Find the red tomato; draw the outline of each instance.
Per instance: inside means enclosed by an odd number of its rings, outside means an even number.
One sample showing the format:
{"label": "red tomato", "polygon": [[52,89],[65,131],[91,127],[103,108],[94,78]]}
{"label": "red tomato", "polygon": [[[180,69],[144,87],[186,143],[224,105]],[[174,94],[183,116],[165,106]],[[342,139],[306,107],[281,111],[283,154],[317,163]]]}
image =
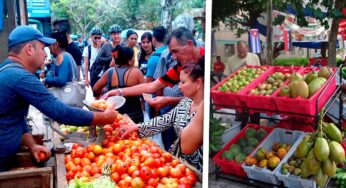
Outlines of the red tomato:
{"label": "red tomato", "polygon": [[117,168],[116,168],[118,173],[121,174],[126,173],[128,169],[128,163],[124,162],[121,162],[117,164]]}
{"label": "red tomato", "polygon": [[175,167],[176,168],[171,168],[170,171],[169,175],[171,176],[169,177],[176,178],[181,178],[183,174],[179,168]]}
{"label": "red tomato", "polygon": [[44,152],[40,152],[39,151],[38,156],[40,162],[44,162],[44,161],[48,160],[48,159],[45,153]]}
{"label": "red tomato", "polygon": [[109,140],[108,139],[104,139],[102,142],[102,147],[107,147],[109,143]]}
{"label": "red tomato", "polygon": [[179,179],[179,184],[186,184],[190,185],[190,182],[188,178],[187,177],[183,177]]}
{"label": "red tomato", "polygon": [[82,148],[80,147],[76,149],[76,157],[81,158],[85,157],[85,153],[86,153],[84,148]]}
{"label": "red tomato", "polygon": [[68,171],[66,174],[66,178],[68,181],[74,178],[75,174],[73,171]]}
{"label": "red tomato", "polygon": [[103,128],[105,132],[112,132],[113,130],[112,126],[110,125],[105,125]]}
{"label": "red tomato", "polygon": [[172,161],[170,165],[173,167],[175,167],[179,164],[180,164],[179,160],[176,159],[172,160]]}
{"label": "red tomato", "polygon": [[150,168],[146,166],[144,166],[140,169],[140,173],[139,177],[143,180],[146,181],[151,177],[151,173],[152,173]]}
{"label": "red tomato", "polygon": [[65,158],[64,162],[65,160],[65,164],[66,164],[72,160],[72,159],[71,155],[66,155]]}
{"label": "red tomato", "polygon": [[134,171],[132,174],[132,178],[139,177],[140,173],[140,171],[138,170]]}
{"label": "red tomato", "polygon": [[134,172],[138,170],[138,167],[133,165],[129,167],[127,172],[131,177],[133,173]]}
{"label": "red tomato", "polygon": [[180,169],[180,171],[184,174],[186,170],[186,166],[183,164],[178,164],[176,167]]}
{"label": "red tomato", "polygon": [[164,158],[166,162],[171,162],[173,157],[172,156],[170,153],[166,152],[162,153],[162,155],[163,159]]}
{"label": "red tomato", "polygon": [[[86,165],[81,169],[86,172],[88,172],[91,176],[91,172],[92,168],[90,165]],[[93,173],[92,175],[94,175]]]}
{"label": "red tomato", "polygon": [[197,178],[195,174],[188,174],[190,175],[186,175],[187,179],[189,180],[189,184],[192,185],[193,185],[197,182]]}
{"label": "red tomato", "polygon": [[81,158],[75,158],[74,157],[73,162],[75,165],[80,165],[81,163]]}
{"label": "red tomato", "polygon": [[163,161],[159,158],[155,158],[155,166],[158,167],[162,167],[164,165]]}
{"label": "red tomato", "polygon": [[117,183],[118,182],[120,181],[120,177],[118,173],[117,172],[113,172],[115,173],[112,173],[111,178],[112,176],[113,181]]}
{"label": "red tomato", "polygon": [[78,143],[74,143],[72,146],[73,151],[74,150],[81,146],[82,145]]}
{"label": "red tomato", "polygon": [[81,161],[81,165],[83,166],[92,164],[91,163],[91,161],[87,158],[82,158]]}
{"label": "red tomato", "polygon": [[155,162],[154,158],[150,157],[146,159],[143,164],[145,165],[143,166],[149,166],[147,167],[154,168],[156,166],[156,162]]}
{"label": "red tomato", "polygon": [[177,188],[191,188],[193,186],[186,184],[179,184],[179,187]]}
{"label": "red tomato", "polygon": [[76,165],[72,162],[74,161],[70,161],[66,163],[65,166],[66,170],[69,171],[70,171],[73,166],[74,166]]}
{"label": "red tomato", "polygon": [[90,144],[92,145],[88,145],[86,149],[88,153],[93,152],[93,147],[94,149],[95,144]]}
{"label": "red tomato", "polygon": [[136,177],[132,179],[131,183],[131,187],[134,188],[143,188],[144,187],[144,183],[142,179],[138,177]]}
{"label": "red tomato", "polygon": [[158,178],[150,178],[146,183],[148,186],[157,187],[158,183],[159,185],[159,180],[161,179]]}
{"label": "red tomato", "polygon": [[123,151],[123,146],[120,144],[117,143],[112,146],[113,152],[115,154],[119,153],[119,152]]}
{"label": "red tomato", "polygon": [[94,161],[96,157],[94,153],[93,152],[89,152],[87,155],[87,157],[90,161]]}
{"label": "red tomato", "polygon": [[130,184],[124,180],[120,180],[117,184],[119,188],[128,188]]}
{"label": "red tomato", "polygon": [[167,177],[169,173],[169,167],[165,166],[161,167],[160,166],[157,170],[158,174],[159,177],[164,178],[162,177]]}

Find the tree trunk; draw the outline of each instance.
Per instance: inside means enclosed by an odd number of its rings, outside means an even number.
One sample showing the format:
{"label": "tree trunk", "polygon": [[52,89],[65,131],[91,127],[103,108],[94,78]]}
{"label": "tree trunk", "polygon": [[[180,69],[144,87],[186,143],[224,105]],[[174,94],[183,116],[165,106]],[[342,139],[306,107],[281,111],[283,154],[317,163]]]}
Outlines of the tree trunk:
{"label": "tree trunk", "polygon": [[171,24],[173,20],[173,12],[175,5],[176,7],[177,1],[178,0],[161,0],[161,10],[162,8],[161,17],[161,22],[162,26],[166,28],[168,32],[169,33],[170,33],[172,29],[172,25]]}
{"label": "tree trunk", "polygon": [[[330,66],[336,66],[336,46],[338,31],[340,18],[334,18],[332,21],[332,23],[329,36],[328,47],[328,62]],[[343,6],[346,2],[346,0],[339,0],[335,1],[335,9],[342,11],[343,7]],[[329,10],[329,12],[330,14],[332,10]]]}
{"label": "tree trunk", "polygon": [[273,34],[272,15],[272,0],[268,0],[267,7],[267,27],[266,44],[266,48],[267,52],[266,63],[268,65],[273,65],[273,55],[272,38]]}

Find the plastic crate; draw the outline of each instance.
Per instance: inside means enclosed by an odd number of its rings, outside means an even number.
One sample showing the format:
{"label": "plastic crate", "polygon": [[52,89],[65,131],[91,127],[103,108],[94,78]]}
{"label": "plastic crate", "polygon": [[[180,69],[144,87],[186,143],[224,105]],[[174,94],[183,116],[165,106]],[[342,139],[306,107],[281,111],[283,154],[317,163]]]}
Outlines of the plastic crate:
{"label": "plastic crate", "polygon": [[302,140],[301,138],[297,145],[294,146],[296,147],[292,147],[290,151],[282,161],[282,163],[278,165],[278,166],[275,172],[275,176],[279,179],[278,180],[283,182],[285,187],[304,188],[316,188],[316,184],[314,180],[312,179],[306,179],[302,178],[299,176],[292,175],[289,173],[285,175],[284,176],[281,172],[281,168],[283,164],[284,163],[288,161],[294,154],[294,153],[297,148],[297,147]]}
{"label": "plastic crate", "polygon": [[[268,151],[272,151],[272,145],[276,142],[282,143],[291,144],[291,148],[289,152],[291,152],[292,148],[296,147],[305,134],[303,133],[305,132],[297,131],[292,131],[279,128],[277,128],[272,131],[260,145],[252,152],[251,156],[255,155],[259,148],[264,148]],[[279,165],[287,158],[287,154],[280,162],[279,164],[273,171],[268,169],[258,167],[254,165],[250,166],[248,166],[242,163],[242,167],[246,173],[249,179],[257,180],[260,181],[276,185],[279,185],[279,182],[277,178],[274,174]]]}
{"label": "plastic crate", "polygon": [[230,174],[236,175],[242,177],[248,177],[243,169],[241,164],[236,163],[234,160],[230,161],[222,158],[222,154],[226,151],[241,138],[245,137],[245,130],[251,127],[256,129],[263,128],[267,133],[266,137],[262,139],[259,144],[268,136],[273,129],[274,128],[269,127],[252,124],[249,124],[245,127],[231,140],[213,157],[213,161],[219,166],[221,171]]}
{"label": "plastic crate", "polygon": [[[245,107],[245,104],[239,100],[239,95],[243,93],[244,89],[248,88],[246,87],[251,87],[254,83],[254,81],[253,81],[242,89],[236,93],[228,92],[222,92],[218,90],[219,87],[224,84],[227,80],[231,78],[239,72],[239,70],[235,72],[228,76],[218,84],[211,88],[211,97],[213,101],[213,104],[217,106],[217,107],[221,107],[221,108],[226,106],[237,107]],[[269,74],[269,70],[273,68],[265,66],[252,66],[248,65],[241,69],[241,70],[245,68],[257,68],[266,67],[267,69],[266,71],[262,73],[259,77],[263,76],[267,76]]]}
{"label": "plastic crate", "polygon": [[[308,115],[312,116],[316,114],[318,112],[324,107],[326,103],[331,97],[335,91],[336,89],[336,85],[335,76],[336,75],[332,74],[319,91],[316,92],[313,96],[308,99],[303,99],[300,97],[293,98],[285,97],[279,97],[278,95],[279,91],[273,96],[274,98],[274,102],[276,103],[277,109],[279,113],[292,113],[302,115]],[[306,67],[301,73],[303,74],[307,74],[313,70],[318,70],[318,68],[314,69],[310,67]],[[318,104],[318,108],[316,110],[316,103],[318,98],[321,94],[321,93],[326,87],[328,87],[327,88],[324,93],[319,100]],[[337,70],[334,68],[332,69],[333,73]],[[327,84],[330,80],[330,84],[327,86]]]}
{"label": "plastic crate", "polygon": [[[284,74],[289,73],[298,72],[303,68],[301,67],[293,67],[275,66],[271,70],[267,71],[270,73],[267,76],[263,76],[255,80],[254,84],[253,84],[249,87],[244,88],[243,95],[240,96],[240,98],[241,102],[245,103],[248,108],[262,109],[260,110],[250,110],[250,113],[257,112],[261,112],[264,110],[273,111],[277,111],[276,104],[271,96],[261,96],[253,95],[250,93],[252,89],[256,89],[257,85],[262,83],[267,80],[268,77],[273,74],[277,72],[280,72]],[[279,88],[278,88],[270,95],[273,95]],[[289,81],[283,82],[287,84],[288,84]]]}
{"label": "plastic crate", "polygon": [[233,121],[235,122],[232,122],[232,127],[228,129],[225,130],[222,136],[222,140],[224,144],[223,143],[223,147],[232,139],[240,132],[241,128],[241,122],[237,121]]}

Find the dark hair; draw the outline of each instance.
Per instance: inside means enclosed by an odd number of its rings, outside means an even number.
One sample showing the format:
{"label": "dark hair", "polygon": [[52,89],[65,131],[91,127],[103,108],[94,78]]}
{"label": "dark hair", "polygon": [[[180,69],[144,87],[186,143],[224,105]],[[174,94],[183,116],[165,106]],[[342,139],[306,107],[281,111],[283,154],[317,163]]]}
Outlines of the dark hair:
{"label": "dark hair", "polygon": [[188,74],[190,78],[194,81],[199,78],[205,79],[204,78],[204,58],[201,58],[198,62],[194,63],[190,63],[183,66],[183,71]]}
{"label": "dark hair", "polygon": [[133,34],[137,35],[138,38],[138,34],[133,30],[128,30],[126,34],[126,38],[128,38]]}
{"label": "dark hair", "polygon": [[221,59],[221,56],[216,56],[216,59]]}
{"label": "dark hair", "polygon": [[122,48],[121,45],[117,45],[113,48],[112,49],[111,51],[113,51],[111,52],[118,51]]}
{"label": "dark hair", "polygon": [[158,42],[163,42],[161,43],[165,42],[167,33],[167,30],[162,26],[157,26],[159,27],[154,27],[153,30],[153,35]]}
{"label": "dark hair", "polygon": [[68,19],[66,18],[60,18],[56,20],[53,23],[53,27],[54,29],[58,29],[59,31],[64,32],[70,34],[71,32],[71,26]]}
{"label": "dark hair", "polygon": [[187,29],[184,27],[180,27],[172,31],[171,35],[169,36],[168,43],[169,45],[169,43],[172,38],[176,38],[177,42],[181,45],[183,45],[187,44],[188,40],[190,40],[194,41],[194,38],[192,32]]}
{"label": "dark hair", "polygon": [[121,66],[124,65],[129,65],[129,60],[131,60],[132,59],[134,55],[134,51],[133,48],[125,47],[123,47],[118,49],[118,58],[116,62],[116,64]]}
{"label": "dark hair", "polygon": [[59,47],[63,49],[67,49],[66,48],[68,45],[68,41],[67,36],[65,32],[62,32],[57,30],[53,30],[52,34],[51,32],[51,37],[55,39],[57,39],[55,40],[59,43]]}
{"label": "dark hair", "polygon": [[[152,43],[152,35],[153,36],[150,32],[146,32],[144,33],[143,33],[141,37],[141,41],[142,41],[147,38],[151,43]],[[140,58],[138,59],[144,59],[146,55],[147,55],[145,51],[142,47],[141,45]],[[153,43],[152,46],[151,45],[153,51],[155,50],[155,46],[154,48]]]}

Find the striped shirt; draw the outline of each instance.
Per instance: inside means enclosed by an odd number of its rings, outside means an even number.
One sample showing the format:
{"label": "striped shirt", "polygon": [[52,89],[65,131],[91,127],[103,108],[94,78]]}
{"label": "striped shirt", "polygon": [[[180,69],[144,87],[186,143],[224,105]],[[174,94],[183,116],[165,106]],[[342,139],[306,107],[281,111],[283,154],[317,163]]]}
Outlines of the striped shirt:
{"label": "striped shirt", "polygon": [[[154,118],[147,122],[142,123],[140,126],[139,133],[140,137],[149,137],[157,134],[163,131],[168,129],[173,126],[176,134],[179,138],[183,129],[191,122],[193,117],[195,116],[195,112],[190,115],[190,111],[192,99],[188,98],[183,98],[177,106],[167,113],[163,115]],[[194,167],[201,172],[202,170],[202,162],[203,156],[202,145],[198,150],[193,153],[189,155],[179,153],[179,158],[186,161]],[[179,145],[179,140],[176,140],[169,150],[173,155],[177,155],[177,149]]]}

